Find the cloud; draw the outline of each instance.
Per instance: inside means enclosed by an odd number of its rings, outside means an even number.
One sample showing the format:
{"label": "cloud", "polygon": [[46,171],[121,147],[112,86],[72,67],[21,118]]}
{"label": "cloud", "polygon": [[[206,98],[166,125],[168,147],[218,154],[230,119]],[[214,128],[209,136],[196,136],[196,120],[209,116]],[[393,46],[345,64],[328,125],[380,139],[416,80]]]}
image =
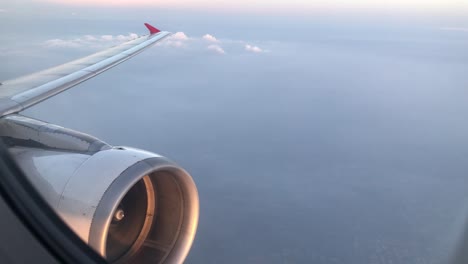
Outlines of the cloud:
{"label": "cloud", "polygon": [[185,43],[190,40],[192,40],[183,32],[177,32],[166,38],[165,41],[159,42],[155,45],[158,46],[164,46],[169,47],[180,48],[186,46]]}
{"label": "cloud", "polygon": [[256,53],[260,53],[265,52],[262,49],[257,46],[253,46],[248,44],[245,45],[245,50],[251,52]]}
{"label": "cloud", "polygon": [[122,35],[117,35],[116,38],[117,40],[121,40],[122,41],[126,40],[126,36]]}
{"label": "cloud", "polygon": [[183,32],[178,32],[174,34],[173,34],[165,39],[165,41],[159,42],[155,45],[158,46],[162,46],[178,48],[184,47],[186,42],[190,40],[190,38]]}
{"label": "cloud", "polygon": [[214,35],[207,34],[205,35],[201,38],[209,42],[219,43],[220,41],[213,36]]}
{"label": "cloud", "polygon": [[86,35],[85,34],[84,39],[88,41],[93,41],[97,40],[97,38],[91,35]]}
{"label": "cloud", "polygon": [[184,41],[189,40],[189,39],[185,33],[183,32],[178,32],[176,33],[171,35],[168,39],[173,40]]}
{"label": "cloud", "polygon": [[138,38],[138,35],[134,33],[129,33],[131,34],[124,36],[126,35],[118,35],[116,38],[117,40],[122,41],[128,41]]}
{"label": "cloud", "polygon": [[46,47],[57,48],[55,47],[72,48],[88,47],[93,48],[101,48],[108,47],[111,45],[116,45],[128,41],[132,40],[138,37],[138,35],[134,33],[131,33],[127,35],[119,35],[115,36],[111,35],[100,35],[102,36],[85,35],[81,37],[73,39],[53,39],[45,41],[44,44]]}
{"label": "cloud", "polygon": [[222,48],[218,45],[209,45],[207,48],[207,49],[219,54],[224,54],[226,53],[223,48]]}
{"label": "cloud", "polygon": [[76,48],[81,46],[80,44],[74,41],[70,41],[59,39],[52,39],[46,41],[45,44],[48,47],[57,47],[72,48]]}
{"label": "cloud", "polygon": [[[256,46],[250,45],[244,41],[227,39],[223,41],[223,47],[220,46],[221,41],[211,34],[206,34],[200,37],[189,37],[185,32],[176,32],[161,42],[157,42],[156,46],[170,48],[191,50],[202,52],[207,50],[214,53],[223,55],[227,53],[226,50],[250,52],[257,53],[262,53],[269,52]],[[93,50],[104,49],[139,37],[134,33],[130,33],[127,35],[85,35],[72,39],[51,39],[43,42],[43,46],[50,48],[60,48],[89,49]]]}
{"label": "cloud", "polygon": [[[168,37],[165,41],[157,42],[156,46],[162,47],[177,48],[183,48],[189,50],[195,51],[208,50],[215,53],[220,54],[227,54],[226,49],[236,51],[242,50],[247,52],[258,53],[268,53],[269,51],[253,45],[249,45],[246,41],[238,40],[231,40],[227,39],[222,41],[219,40],[214,36],[210,34],[206,34],[201,37],[189,37],[186,33],[182,32],[178,32]],[[223,47],[219,46],[222,42]],[[205,42],[209,42],[208,46],[205,46],[208,44]]]}
{"label": "cloud", "polygon": [[101,39],[108,41],[109,41],[113,40],[113,36],[111,35],[103,35],[102,34]]}
{"label": "cloud", "polygon": [[168,39],[170,40],[168,40],[161,42],[157,43],[157,45],[162,46],[166,46],[178,48],[184,47],[185,45],[183,41],[175,40],[175,41]]}
{"label": "cloud", "polygon": [[[238,40],[230,40],[228,39],[223,41],[223,47],[219,44],[222,42],[212,35],[210,34],[206,34],[201,37],[190,37],[183,32],[178,32],[171,35],[163,41],[156,44],[156,46],[169,48],[190,50],[199,52],[207,50],[214,53],[222,55],[227,54],[226,50],[231,51],[240,51],[256,53],[267,53],[268,51],[256,46],[248,44],[244,41]],[[80,37],[72,39],[52,39],[48,40],[43,43],[44,47],[53,48],[88,49],[95,50],[104,49],[139,37],[134,33],[130,33],[127,35],[84,35]]]}
{"label": "cloud", "polygon": [[4,13],[8,11],[5,9],[0,8],[0,13]]}

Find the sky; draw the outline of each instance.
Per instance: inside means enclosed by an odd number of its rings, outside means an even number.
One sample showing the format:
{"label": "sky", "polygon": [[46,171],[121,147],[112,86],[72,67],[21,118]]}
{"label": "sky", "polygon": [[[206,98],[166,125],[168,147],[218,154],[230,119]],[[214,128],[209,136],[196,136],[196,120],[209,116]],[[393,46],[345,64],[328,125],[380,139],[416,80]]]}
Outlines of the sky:
{"label": "sky", "polygon": [[418,9],[425,8],[429,9],[438,8],[445,8],[449,9],[468,8],[468,2],[461,0],[392,0],[394,1],[383,0],[293,0],[286,1],[280,0],[240,0],[236,1],[222,0],[213,1],[207,0],[171,0],[173,1],[161,0],[157,1],[151,0],[104,0],[100,1],[84,0],[41,0],[37,2],[46,2],[70,5],[107,6],[143,6],[166,7],[181,7],[220,8],[250,9],[248,8],[261,9],[266,7],[277,8],[299,9],[308,8],[306,9],[320,8],[403,8]]}
{"label": "sky", "polygon": [[270,14],[280,15],[286,13],[307,15],[325,13],[361,12],[368,13],[411,13],[426,14],[430,13],[435,14],[455,14],[462,15],[467,13],[468,9],[468,2],[464,0],[350,0],[291,0],[287,1],[281,0],[239,0],[235,1],[223,0],[173,0],[169,1],[165,0],[102,0],[98,1],[88,0],[17,0],[19,1],[0,3],[0,10],[30,10],[34,7],[54,6],[56,7],[69,7],[80,8],[84,7],[108,9],[117,7],[126,9],[139,8],[162,8],[179,9],[216,12],[227,13],[239,12],[243,13]]}
{"label": "sky", "polygon": [[[285,12],[273,12],[260,1],[248,1],[259,8],[252,9],[243,1],[237,1],[238,9],[202,8],[203,2],[176,1],[177,6],[161,5],[102,6],[84,3],[31,1],[23,0],[17,3],[1,3],[0,8],[0,80],[13,78],[75,59],[147,33],[142,23],[147,22],[174,33],[171,38],[103,74],[28,110],[23,114],[93,135],[111,144],[137,147],[165,155],[189,171],[197,184],[200,197],[200,217],[198,234],[186,263],[445,263],[453,257],[467,220],[468,184],[467,172],[468,126],[466,119],[468,112],[468,22],[463,1],[423,1],[399,1],[379,11],[348,10],[348,5],[369,7],[370,1],[332,2],[325,13],[314,8],[326,2],[294,1]],[[457,10],[427,9],[443,2]],[[413,5],[412,12],[402,12],[401,6]],[[275,2],[279,7],[287,2]]]}

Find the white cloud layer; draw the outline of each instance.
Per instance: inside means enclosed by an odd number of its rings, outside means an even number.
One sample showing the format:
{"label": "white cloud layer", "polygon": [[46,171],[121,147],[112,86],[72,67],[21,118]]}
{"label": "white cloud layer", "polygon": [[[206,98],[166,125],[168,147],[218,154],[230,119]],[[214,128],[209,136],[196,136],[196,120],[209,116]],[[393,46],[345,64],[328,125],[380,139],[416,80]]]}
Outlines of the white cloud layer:
{"label": "white cloud layer", "polygon": [[260,53],[265,52],[262,49],[257,46],[253,46],[248,44],[245,45],[245,50],[251,52],[256,53]]}
{"label": "white cloud layer", "polygon": [[226,53],[223,48],[222,48],[218,45],[209,45],[207,48],[207,49],[212,51],[218,54],[224,54]]}
{"label": "white cloud layer", "polygon": [[170,36],[169,37],[168,39],[173,40],[184,41],[189,40],[188,36],[183,32],[178,32]]}
{"label": "white cloud layer", "polygon": [[156,45],[161,46],[165,46],[177,48],[180,48],[185,46],[184,41],[172,40],[169,39],[162,42],[157,43]]}
{"label": "white cloud layer", "polygon": [[105,35],[101,36],[101,39],[107,41],[112,41],[113,40],[113,36],[111,35]]}
{"label": "white cloud layer", "polygon": [[183,32],[177,32],[168,37],[163,41],[156,44],[158,46],[164,46],[169,47],[180,48],[186,46],[185,43],[191,39]]}
{"label": "white cloud layer", "polygon": [[81,46],[81,44],[77,41],[76,40],[70,41],[59,39],[53,39],[45,41],[45,45],[48,47],[60,47],[73,48],[77,48]]}
{"label": "white cloud layer", "polygon": [[[161,46],[178,48],[182,48],[182,47],[194,50],[206,49],[212,52],[219,54],[227,54],[226,49],[239,50],[241,49],[248,52],[257,53],[265,53],[270,52],[260,48],[260,47],[248,44],[244,41],[238,40],[227,40],[221,41],[214,36],[210,34],[206,34],[201,37],[191,37],[187,36],[184,32],[177,32],[169,37],[164,41],[157,44],[157,46]],[[206,42],[212,43],[206,46]]]}
{"label": "white cloud layer", "polygon": [[221,42],[212,35],[208,34],[207,34],[202,37],[202,38],[207,41],[210,42],[218,43]]}
{"label": "white cloud layer", "polygon": [[83,38],[88,41],[93,41],[97,40],[97,38],[91,35],[85,35]]}
{"label": "white cloud layer", "polygon": [[56,48],[58,47],[69,48],[92,47],[90,48],[104,47],[108,47],[111,45],[115,45],[124,42],[132,40],[138,37],[138,35],[134,33],[131,33],[127,35],[119,35],[115,36],[111,35],[100,35],[102,36],[85,35],[81,37],[73,39],[53,39],[45,41],[44,44],[47,47]]}
{"label": "white cloud layer", "polygon": [[[255,53],[259,53],[268,52],[256,46],[245,43],[247,42],[236,40],[229,40],[221,41],[212,35],[210,34],[206,34],[201,37],[190,37],[183,32],[178,32],[171,35],[163,41],[157,43],[155,46],[171,48],[181,48],[196,51],[207,51],[222,55],[227,53],[226,50],[239,51],[245,51]],[[43,43],[45,47],[56,48],[80,48],[103,49],[113,45],[117,45],[123,42],[138,38],[138,34],[133,33],[126,35],[85,35],[81,37],[73,39],[50,39]]]}

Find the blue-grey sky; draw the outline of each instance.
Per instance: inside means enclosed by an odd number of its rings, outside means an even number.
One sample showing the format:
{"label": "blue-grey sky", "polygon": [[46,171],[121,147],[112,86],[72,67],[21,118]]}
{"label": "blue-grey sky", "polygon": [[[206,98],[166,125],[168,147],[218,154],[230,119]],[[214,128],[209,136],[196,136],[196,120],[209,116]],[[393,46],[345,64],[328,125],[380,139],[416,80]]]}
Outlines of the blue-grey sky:
{"label": "blue-grey sky", "polygon": [[191,172],[199,188],[201,211],[198,233],[187,263],[442,263],[451,256],[466,222],[468,195],[468,124],[466,120],[468,113],[468,20],[465,13],[426,12],[422,9],[417,12],[336,10],[318,13],[262,13],[245,10],[220,11],[191,8],[149,6],[101,7],[24,1],[29,7],[12,4],[0,4],[0,80],[7,79],[65,62],[121,42],[145,31],[142,22],[148,22],[177,34],[167,41],[103,74],[28,110],[24,114],[94,135],[112,144],[138,147],[168,156]]}

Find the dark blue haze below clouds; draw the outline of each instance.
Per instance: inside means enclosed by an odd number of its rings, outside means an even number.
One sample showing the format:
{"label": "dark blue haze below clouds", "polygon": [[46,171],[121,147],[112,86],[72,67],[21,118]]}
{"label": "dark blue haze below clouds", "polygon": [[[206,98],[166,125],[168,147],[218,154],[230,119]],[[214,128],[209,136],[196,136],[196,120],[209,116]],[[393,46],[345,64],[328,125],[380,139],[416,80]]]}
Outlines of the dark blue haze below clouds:
{"label": "dark blue haze below clouds", "polygon": [[[219,38],[227,54],[219,55],[200,48],[155,47],[106,73],[25,112],[27,115],[92,134],[112,144],[138,147],[168,156],[191,172],[199,188],[201,211],[198,233],[187,263],[435,263],[444,262],[452,253],[463,230],[467,214],[468,190],[468,32],[439,29],[452,26],[453,18],[389,20],[381,19],[357,20],[348,17],[318,18],[265,17],[226,15],[199,15],[195,11],[165,12],[154,10],[154,19],[148,19],[149,11],[140,16],[129,14],[121,20],[107,16],[98,19],[91,15],[65,18],[64,14],[38,19],[34,32],[17,31],[32,21],[31,17],[23,18],[2,17],[11,27],[1,27],[0,79],[5,79],[67,61],[90,52],[91,48],[48,48],[40,43],[53,38],[70,39],[88,34],[118,34],[143,31],[141,23],[147,21],[194,37],[209,33]],[[255,54],[222,40],[244,40],[271,52]],[[466,21],[458,21],[456,27],[467,27]]]}

